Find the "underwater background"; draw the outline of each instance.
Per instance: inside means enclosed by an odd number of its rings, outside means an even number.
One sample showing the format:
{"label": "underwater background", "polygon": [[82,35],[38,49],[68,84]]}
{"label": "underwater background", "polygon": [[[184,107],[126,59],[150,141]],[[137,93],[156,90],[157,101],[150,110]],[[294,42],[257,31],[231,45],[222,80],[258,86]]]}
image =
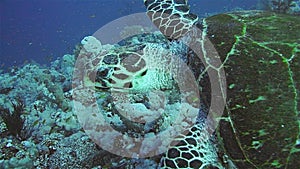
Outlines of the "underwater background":
{"label": "underwater background", "polygon": [[[7,68],[13,65],[21,65],[26,61],[34,61],[41,64],[47,64],[57,58],[67,53],[72,53],[75,45],[78,44],[83,37],[93,33],[107,23],[123,16],[140,12],[145,12],[145,8],[142,0],[99,0],[101,1],[91,0],[84,1],[78,0],[58,0],[50,1],[32,0],[28,1],[20,0],[2,0],[0,5],[1,11],[1,66]],[[206,0],[191,0],[189,3],[193,6],[192,10],[196,12],[199,16],[204,16],[231,10],[238,8],[245,9],[255,9],[257,4],[256,0],[243,0],[239,1],[213,0],[212,1]],[[200,7],[205,6],[205,8]]]}
{"label": "underwater background", "polygon": [[[253,169],[275,168],[282,169],[297,169],[300,165],[300,82],[300,0],[144,0],[63,0],[0,0],[0,148],[0,168],[39,169],[77,168],[112,169],[184,168]],[[156,19],[164,16],[154,15],[161,12],[175,15],[174,21],[167,24],[175,24],[170,32],[161,22],[157,24]],[[140,13],[147,13],[151,20]]]}

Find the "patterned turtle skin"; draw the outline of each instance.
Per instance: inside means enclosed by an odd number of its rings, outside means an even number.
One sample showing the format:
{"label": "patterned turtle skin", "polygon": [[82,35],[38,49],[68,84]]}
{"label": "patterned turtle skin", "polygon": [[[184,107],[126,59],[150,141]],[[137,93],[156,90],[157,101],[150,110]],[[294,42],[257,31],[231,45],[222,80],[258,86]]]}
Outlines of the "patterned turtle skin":
{"label": "patterned turtle skin", "polygon": [[90,58],[87,67],[87,78],[85,78],[85,86],[93,86],[99,90],[105,90],[110,89],[115,91],[138,92],[146,92],[150,90],[157,90],[155,89],[163,90],[172,88],[173,80],[176,75],[172,70],[176,70],[179,64],[178,59],[172,52],[158,45],[151,43],[148,43],[130,47],[121,47],[116,50],[111,50],[107,53],[102,53],[96,56]]}
{"label": "patterned turtle skin", "polygon": [[[160,164],[160,168],[170,169],[177,168],[197,168],[206,169],[204,168],[211,169],[218,169],[224,168],[222,163],[219,161],[217,152],[210,135],[205,126],[205,117],[202,117],[194,126],[188,129],[188,134],[184,135],[180,135],[180,136],[174,140],[179,142],[173,146],[172,143],[169,149],[161,159]],[[234,168],[232,164],[231,168]]]}
{"label": "patterned turtle skin", "polygon": [[144,0],[144,3],[147,9],[147,14],[156,27],[168,38],[171,39],[178,39],[182,37],[188,32],[189,32],[194,24],[198,21],[198,17],[190,12],[189,7],[187,3],[187,0]]}
{"label": "patterned turtle skin", "polygon": [[88,77],[85,81],[87,87],[90,82],[96,89],[101,90],[113,88],[116,90],[120,89],[121,90],[125,90],[133,87],[132,85],[133,77],[138,76],[143,76],[147,70],[145,61],[143,57],[143,51],[138,48],[134,47],[134,48],[124,50],[120,49],[117,51],[110,51],[107,53],[101,55],[101,57],[97,56],[92,58],[87,70]]}

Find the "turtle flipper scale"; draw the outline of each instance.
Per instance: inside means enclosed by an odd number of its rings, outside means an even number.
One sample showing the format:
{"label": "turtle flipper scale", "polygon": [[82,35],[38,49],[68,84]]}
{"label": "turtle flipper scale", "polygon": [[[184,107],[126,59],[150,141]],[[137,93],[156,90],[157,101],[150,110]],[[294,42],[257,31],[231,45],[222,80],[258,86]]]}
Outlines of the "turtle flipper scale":
{"label": "turtle flipper scale", "polygon": [[144,0],[144,3],[147,9],[147,14],[156,27],[169,39],[175,40],[180,38],[184,36],[192,27],[198,20],[198,17],[194,14],[190,13],[190,9],[188,3],[187,5],[187,0]]}

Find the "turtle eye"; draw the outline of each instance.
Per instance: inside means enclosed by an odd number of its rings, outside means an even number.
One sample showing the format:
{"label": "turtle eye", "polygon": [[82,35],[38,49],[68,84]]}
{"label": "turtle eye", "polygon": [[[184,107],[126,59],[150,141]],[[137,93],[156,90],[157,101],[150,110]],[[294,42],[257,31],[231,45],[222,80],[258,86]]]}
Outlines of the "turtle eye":
{"label": "turtle eye", "polygon": [[142,71],[141,77],[142,76],[146,75],[147,71],[146,69],[143,73]]}

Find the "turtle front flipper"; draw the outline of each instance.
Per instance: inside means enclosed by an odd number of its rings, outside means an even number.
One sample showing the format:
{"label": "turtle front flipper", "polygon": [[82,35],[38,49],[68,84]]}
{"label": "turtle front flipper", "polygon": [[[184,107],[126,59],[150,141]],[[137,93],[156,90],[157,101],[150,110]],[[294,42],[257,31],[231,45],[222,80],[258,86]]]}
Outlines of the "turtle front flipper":
{"label": "turtle front flipper", "polygon": [[144,0],[144,3],[147,9],[147,14],[156,27],[168,38],[171,39],[178,39],[184,36],[192,27],[198,20],[198,17],[190,12],[189,5],[187,4],[187,0]]}

